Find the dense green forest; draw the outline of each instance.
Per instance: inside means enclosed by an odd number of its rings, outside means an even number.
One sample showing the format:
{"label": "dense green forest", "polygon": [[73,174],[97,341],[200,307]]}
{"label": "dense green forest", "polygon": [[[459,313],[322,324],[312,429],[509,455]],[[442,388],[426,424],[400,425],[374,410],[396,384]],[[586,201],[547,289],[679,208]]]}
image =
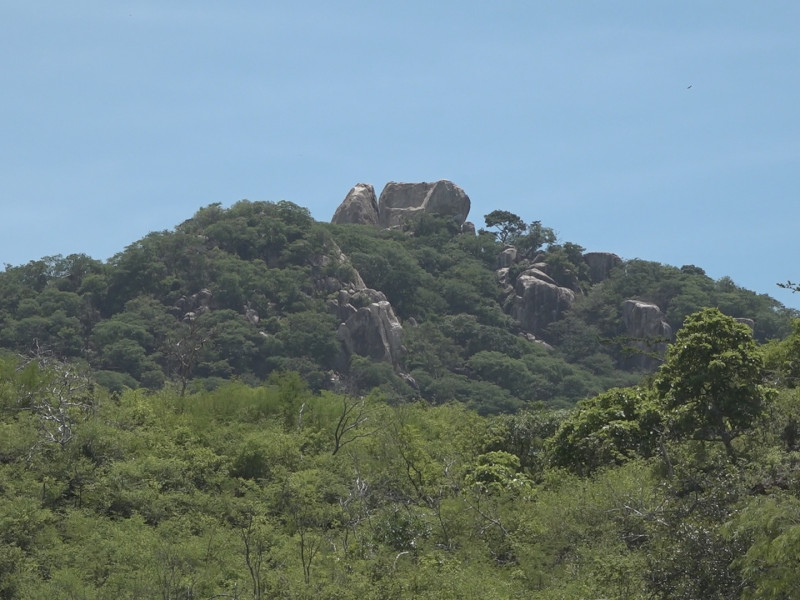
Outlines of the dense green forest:
{"label": "dense green forest", "polygon": [[181,396],[179,385],[152,392],[133,388],[114,395],[93,383],[88,371],[49,356],[4,360],[0,369],[0,599],[24,599],[399,598],[665,599],[732,598],[791,599],[800,587],[800,500],[800,396],[796,387],[800,357],[800,323],[786,340],[759,346],[748,327],[712,308],[689,316],[657,373],[639,386],[613,389],[579,403],[573,411],[536,407],[508,415],[481,416],[457,401],[435,406],[422,400],[390,405],[379,391],[363,396],[310,390],[297,373],[273,374],[264,385],[252,386],[236,380]]}
{"label": "dense green forest", "polygon": [[[377,386],[392,403],[421,398],[438,405],[456,399],[484,414],[513,411],[538,403],[561,408],[611,388],[634,384],[642,376],[626,358],[623,300],[638,299],[658,304],[675,332],[688,314],[713,305],[732,317],[752,318],[759,341],[786,337],[797,314],[770,297],[739,288],[728,277],[715,281],[694,265],[679,268],[633,259],[611,270],[604,282],[593,284],[579,244],[557,241],[553,231],[536,222],[528,226],[518,217],[499,210],[479,234],[462,234],[453,221],[424,214],[402,230],[319,223],[294,203],[240,202],[229,208],[209,206],[171,231],[152,233],[103,263],[83,255],[46,258],[0,272],[0,347],[25,356],[36,348],[90,367],[98,384],[118,393],[127,388],[158,390],[169,384],[188,391],[214,388],[233,378],[255,386],[277,371],[298,371],[313,391],[344,389],[365,393]],[[552,280],[577,292],[571,309],[533,340],[509,314],[506,297],[525,264],[511,265],[504,288],[494,268],[506,242],[546,262]],[[403,327],[402,354],[394,360],[372,360],[363,352],[343,353],[336,326],[346,318],[335,307],[338,294],[360,278],[389,301]],[[356,292],[349,306],[366,306],[376,297]]]}
{"label": "dense green forest", "polygon": [[[104,263],[82,255],[46,258],[0,272],[0,600],[201,599],[405,599],[792,599],[800,588],[800,322],[797,312],[691,265],[676,268],[642,260],[619,261],[598,281],[578,244],[558,240],[552,229],[499,210],[486,216],[486,230],[466,234],[454,221],[425,214],[395,229],[319,223],[294,203],[240,202],[229,208],[211,205],[171,231],[150,234]],[[515,316],[513,288],[533,266],[575,301],[533,334]],[[631,339],[623,313],[629,300],[653,303],[669,339]],[[520,257],[499,268],[511,245]],[[402,347],[384,335],[402,329]]]}

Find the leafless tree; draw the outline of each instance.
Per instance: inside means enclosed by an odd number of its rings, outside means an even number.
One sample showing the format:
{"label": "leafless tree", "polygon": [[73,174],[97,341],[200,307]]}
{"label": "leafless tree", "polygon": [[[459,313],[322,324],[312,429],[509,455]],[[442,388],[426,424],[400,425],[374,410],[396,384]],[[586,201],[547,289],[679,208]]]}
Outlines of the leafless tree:
{"label": "leafless tree", "polygon": [[188,313],[184,319],[188,324],[188,329],[180,339],[167,338],[165,346],[166,352],[172,371],[178,379],[181,385],[180,395],[184,396],[189,382],[202,350],[209,339],[207,335],[204,335],[197,323],[194,313]]}
{"label": "leafless tree", "polygon": [[332,454],[336,455],[342,447],[356,440],[374,435],[378,431],[379,427],[374,428],[360,429],[368,423],[373,417],[374,409],[370,407],[365,397],[358,397],[354,395],[347,394],[342,396],[342,408],[334,432],[334,446]]}
{"label": "leafless tree", "polygon": [[29,369],[36,371],[35,384],[26,386],[19,400],[22,409],[29,411],[38,418],[40,438],[31,450],[28,456],[32,456],[38,446],[43,443],[58,445],[62,451],[74,437],[76,425],[87,419],[94,409],[94,386],[90,378],[75,366],[57,359],[36,344],[31,356],[23,356],[19,369],[23,371]]}

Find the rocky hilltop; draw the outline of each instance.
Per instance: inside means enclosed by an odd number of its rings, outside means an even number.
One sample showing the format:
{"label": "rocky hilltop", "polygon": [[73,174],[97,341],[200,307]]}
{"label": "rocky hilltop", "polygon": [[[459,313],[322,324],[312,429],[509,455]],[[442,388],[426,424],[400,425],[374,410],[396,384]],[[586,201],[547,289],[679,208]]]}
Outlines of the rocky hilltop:
{"label": "rocky hilltop", "polygon": [[[373,185],[360,183],[352,188],[334,214],[331,222],[335,224],[359,224],[387,228],[401,227],[411,221],[415,216],[424,213],[453,219],[463,228],[470,209],[470,199],[462,188],[447,180],[441,180],[436,182],[406,183],[388,182],[377,200]],[[474,226],[468,224],[466,229],[474,231]]]}
{"label": "rocky hilltop", "polygon": [[377,387],[393,403],[420,397],[432,403],[462,402],[482,413],[512,412],[534,402],[563,407],[613,387],[631,385],[659,365],[664,346],[681,326],[686,315],[711,305],[746,323],[758,340],[782,338],[790,332],[794,312],[772,299],[740,288],[727,278],[714,281],[693,264],[678,268],[640,260],[625,260],[610,252],[588,252],[576,243],[558,241],[553,230],[498,209],[479,232],[469,220],[470,198],[460,186],[444,180],[424,183],[388,183],[377,198],[373,186],[362,182],[351,189],[329,223],[316,222],[307,210],[290,202],[238,202],[228,208],[210,205],[170,231],[151,233],[104,262],[82,255],[49,257],[0,272],[0,353],[44,352],[87,366],[98,384],[118,393],[126,388],[157,389],[175,384],[183,392],[214,388],[230,378],[255,383],[295,371],[312,390],[342,389],[362,395]]}
{"label": "rocky hilltop", "polygon": [[[348,193],[334,214],[331,223],[366,225],[383,229],[404,228],[422,213],[455,220],[463,233],[475,234],[475,226],[466,220],[470,209],[470,199],[463,189],[446,179],[431,183],[387,183],[377,200],[372,184],[358,183]],[[503,290],[502,306],[507,314],[514,318],[523,336],[548,348],[553,347],[543,340],[550,325],[565,316],[582,290],[578,279],[573,277],[569,286],[561,286],[548,274],[550,267],[541,252],[532,257],[512,245],[507,245],[498,254],[495,261],[497,279]],[[657,366],[672,332],[658,306],[626,298],[622,308],[626,336],[632,339],[628,345],[636,355],[626,363],[629,367],[650,370]],[[608,252],[586,252],[581,256],[588,269],[588,279],[591,284],[600,284],[624,263],[618,255]],[[380,319],[372,318],[370,329],[363,337],[374,341],[360,344],[358,354],[386,359],[394,355],[388,351]],[[348,342],[347,347],[352,350],[354,343]],[[357,330],[365,330],[361,324]]]}

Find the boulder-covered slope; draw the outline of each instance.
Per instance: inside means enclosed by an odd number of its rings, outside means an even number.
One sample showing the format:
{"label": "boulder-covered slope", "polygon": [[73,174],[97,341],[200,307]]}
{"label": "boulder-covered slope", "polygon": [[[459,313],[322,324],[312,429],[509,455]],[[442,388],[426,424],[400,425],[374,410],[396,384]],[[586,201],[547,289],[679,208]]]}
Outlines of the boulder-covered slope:
{"label": "boulder-covered slope", "polygon": [[498,232],[479,230],[468,222],[469,198],[457,185],[442,181],[430,184],[387,184],[378,200],[371,184],[356,184],[337,211],[331,224],[316,222],[305,209],[289,202],[239,202],[227,209],[211,204],[172,230],[153,233],[132,244],[104,263],[82,255],[45,258],[0,272],[0,346],[13,353],[47,352],[89,365],[97,382],[111,389],[175,385],[184,390],[212,388],[231,377],[254,383],[286,370],[299,372],[314,390],[341,389],[357,394],[378,386],[393,402],[422,397],[433,404],[458,400],[484,413],[512,411],[531,403],[565,406],[614,386],[631,384],[657,364],[664,339],[673,335],[688,314],[709,305],[750,323],[757,339],[784,337],[796,313],[769,297],[738,288],[728,277],[715,281],[694,265],[677,268],[640,260],[626,260],[607,252],[586,252],[577,244],[557,241],[537,222],[500,242]]}

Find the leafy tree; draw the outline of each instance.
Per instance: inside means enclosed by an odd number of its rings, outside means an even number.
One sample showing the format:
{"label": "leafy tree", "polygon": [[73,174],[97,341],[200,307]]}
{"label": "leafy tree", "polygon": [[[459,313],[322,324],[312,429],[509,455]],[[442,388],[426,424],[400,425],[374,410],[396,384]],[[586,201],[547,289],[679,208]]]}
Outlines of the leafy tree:
{"label": "leafy tree", "polygon": [[495,210],[484,216],[485,222],[487,227],[497,229],[496,235],[498,240],[503,244],[508,243],[526,230],[527,226],[525,222],[518,216],[510,212],[503,210]]}
{"label": "leafy tree", "polygon": [[793,333],[783,341],[773,341],[765,347],[765,362],[771,378],[776,383],[789,388],[796,388],[800,383],[800,318],[793,322]]}
{"label": "leafy tree", "polygon": [[800,502],[794,497],[779,496],[774,498],[760,498],[751,503],[728,523],[722,531],[729,540],[753,540],[744,555],[736,559],[735,566],[741,568],[746,584],[742,597],[746,599],[780,600],[792,597],[800,587],[800,576],[796,567],[797,556],[800,551],[800,526],[797,521],[800,516]]}
{"label": "leafy tree", "polygon": [[735,458],[733,440],[751,429],[766,407],[773,391],[763,385],[764,373],[763,359],[748,327],[723,314],[717,309],[706,309],[688,317],[683,328],[677,334],[675,343],[668,349],[665,361],[655,378],[654,385],[665,411],[673,434],[700,440],[722,442],[729,456]]}
{"label": "leafy tree", "polygon": [[545,246],[549,246],[556,243],[557,239],[555,231],[551,228],[543,226],[540,221],[535,221],[528,225],[526,231],[518,236],[514,243],[523,250],[530,254],[537,251]]}
{"label": "leafy tree", "polygon": [[604,466],[622,464],[634,458],[652,456],[656,450],[662,425],[662,418],[649,391],[642,388],[611,389],[593,398],[579,402],[576,410],[564,420],[552,439],[550,448],[553,464],[566,468],[580,475],[587,475]]}

